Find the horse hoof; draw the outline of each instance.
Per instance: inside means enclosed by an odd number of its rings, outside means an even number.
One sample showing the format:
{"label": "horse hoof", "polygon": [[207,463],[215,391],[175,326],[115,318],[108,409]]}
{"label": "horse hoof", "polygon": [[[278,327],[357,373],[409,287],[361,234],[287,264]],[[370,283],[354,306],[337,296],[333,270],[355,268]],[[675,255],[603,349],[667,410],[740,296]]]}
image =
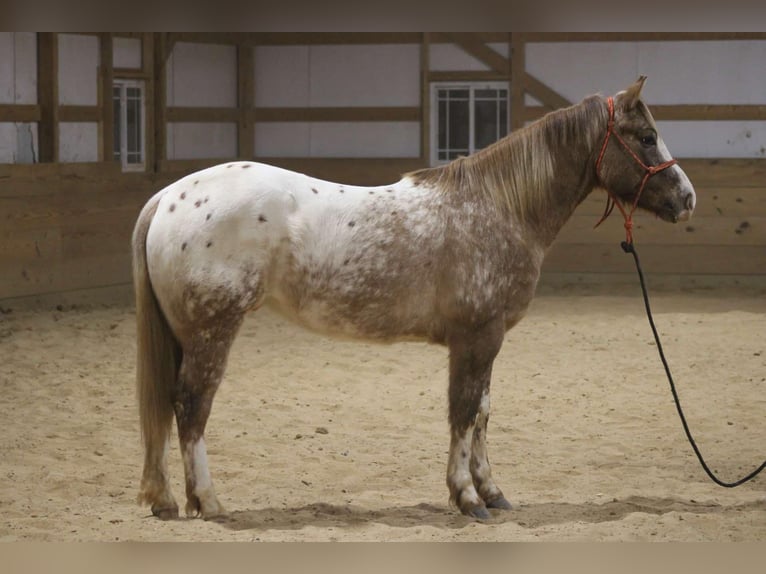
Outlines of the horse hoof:
{"label": "horse hoof", "polygon": [[464,511],[463,512],[465,515],[479,520],[487,520],[492,517],[484,504],[479,506],[475,506]]}
{"label": "horse hoof", "polygon": [[177,506],[173,507],[167,507],[159,508],[161,507],[152,506],[152,514],[160,519],[164,521],[177,519],[179,516],[179,511]]}
{"label": "horse hoof", "polygon": [[511,504],[504,496],[500,496],[500,497],[490,501],[486,501],[487,508],[491,508],[496,509],[509,511],[513,509]]}

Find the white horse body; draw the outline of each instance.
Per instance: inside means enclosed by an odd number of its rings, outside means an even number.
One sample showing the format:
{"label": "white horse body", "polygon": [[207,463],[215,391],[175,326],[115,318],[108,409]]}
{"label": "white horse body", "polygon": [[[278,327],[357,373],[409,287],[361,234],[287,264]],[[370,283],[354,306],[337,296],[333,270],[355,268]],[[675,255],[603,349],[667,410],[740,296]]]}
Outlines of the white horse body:
{"label": "white horse body", "polygon": [[[179,180],[159,192],[159,204],[147,236],[147,263],[153,287],[172,327],[200,314],[215,313],[214,288],[238,299],[242,308],[256,308],[266,303],[294,321],[319,332],[356,338],[391,339],[429,338],[437,308],[435,281],[428,276],[438,266],[430,264],[439,253],[445,231],[443,218],[437,217],[444,197],[432,189],[416,186],[406,178],[388,186],[362,187],[332,183],[265,164],[238,162],[212,167]],[[179,293],[178,285],[205,285],[204,293],[186,297],[183,305],[170,299]],[[418,275],[385,272],[396,266],[419,270]],[[386,331],[394,313],[396,333]]]}

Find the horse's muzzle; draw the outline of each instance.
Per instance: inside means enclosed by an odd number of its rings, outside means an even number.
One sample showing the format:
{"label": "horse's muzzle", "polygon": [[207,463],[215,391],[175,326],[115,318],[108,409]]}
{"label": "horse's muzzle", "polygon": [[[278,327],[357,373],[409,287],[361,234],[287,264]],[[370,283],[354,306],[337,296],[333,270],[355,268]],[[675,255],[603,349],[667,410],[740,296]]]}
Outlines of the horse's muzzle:
{"label": "horse's muzzle", "polygon": [[686,193],[683,199],[683,208],[677,217],[677,221],[688,221],[691,217],[696,205],[696,196],[695,191],[691,190]]}

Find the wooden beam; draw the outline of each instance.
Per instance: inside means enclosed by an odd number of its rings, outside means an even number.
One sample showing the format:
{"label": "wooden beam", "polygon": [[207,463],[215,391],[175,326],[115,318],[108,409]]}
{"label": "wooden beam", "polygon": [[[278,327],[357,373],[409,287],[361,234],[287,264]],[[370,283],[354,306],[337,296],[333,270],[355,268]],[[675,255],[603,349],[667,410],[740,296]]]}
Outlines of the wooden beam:
{"label": "wooden beam", "polygon": [[58,122],[58,38],[56,33],[46,32],[37,33],[37,98],[40,115],[38,130],[38,161],[44,163],[58,161],[58,141],[59,137]]}
{"label": "wooden beam", "polygon": [[188,107],[175,106],[171,107],[166,107],[166,122],[219,122],[223,123],[230,122],[237,123],[240,119],[240,112],[238,108],[206,107]]}
{"label": "wooden beam", "polygon": [[429,71],[429,81],[436,82],[462,82],[485,81],[503,81],[508,79],[508,74],[500,74],[494,71]]}
{"label": "wooden beam", "polygon": [[515,130],[524,126],[526,120],[525,115],[525,89],[524,78],[526,74],[525,69],[526,65],[525,60],[525,36],[518,32],[511,33],[511,55],[510,94],[510,103],[509,108],[511,124],[511,130]]}
{"label": "wooden beam", "polygon": [[430,86],[429,79],[430,57],[430,33],[424,32],[422,35],[420,49],[420,101],[421,105],[420,126],[421,134],[420,157],[425,164],[430,164],[430,112]]}
{"label": "wooden beam", "polygon": [[243,159],[251,160],[255,156],[254,146],[254,45],[247,40],[237,45],[238,107],[238,156]]}
{"label": "wooden beam", "polygon": [[[734,105],[690,104],[688,105],[650,105],[650,110],[655,120],[661,121],[766,121],[766,105]],[[553,109],[549,106],[526,106],[523,112],[524,122],[533,121],[542,117]]]}
{"label": "wooden beam", "polygon": [[59,122],[100,122],[102,119],[102,109],[98,106],[74,105],[63,105],[58,107],[58,118]]}
{"label": "wooden beam", "polygon": [[127,79],[145,80],[149,78],[148,74],[142,69],[126,68],[113,68],[113,77]]}
{"label": "wooden beam", "polygon": [[528,42],[622,42],[627,41],[631,42],[654,41],[719,41],[742,40],[766,40],[766,33],[760,32],[535,32],[526,34]]}
{"label": "wooden beam", "polygon": [[343,44],[418,44],[421,40],[421,34],[416,32],[274,32],[270,33],[254,33],[252,40],[256,45],[320,45]]}
{"label": "wooden beam", "polygon": [[474,34],[470,33],[447,33],[447,36],[464,51],[478,60],[496,73],[501,75],[506,78],[509,73],[509,63],[507,59],[488,46]]}
{"label": "wooden beam", "polygon": [[363,121],[410,122],[420,122],[422,112],[420,107],[316,107],[312,108],[274,107],[256,108],[256,117],[259,122],[311,122],[315,121],[330,122],[344,121],[351,122]]}
{"label": "wooden beam", "polygon": [[549,87],[533,76],[525,72],[523,76],[524,89],[532,96],[539,100],[542,104],[553,110],[570,106],[573,104],[557,92]]}
{"label": "wooden beam", "polygon": [[114,161],[114,120],[112,94],[113,90],[113,39],[111,33],[101,33],[99,37],[100,43],[100,65],[99,70],[101,83],[99,92],[100,118],[99,126],[100,146],[100,161]]}
{"label": "wooden beam", "polygon": [[167,158],[166,112],[167,108],[166,102],[167,96],[166,62],[169,55],[168,44],[168,38],[166,33],[154,33],[153,40],[154,47],[153,54],[153,100],[154,104],[153,115],[154,130],[153,135],[153,144],[154,154],[152,158],[147,157],[147,164],[151,165],[154,172],[159,172],[164,162]]}
{"label": "wooden beam", "polygon": [[[418,44],[421,40],[421,33],[413,32],[270,32],[254,33],[252,40],[256,45],[291,45],[370,44]],[[485,43],[507,41],[507,32],[471,32],[471,36],[478,41]],[[430,44],[452,43],[449,33],[439,32],[431,32]]]}
{"label": "wooden beam", "polygon": [[170,32],[168,35],[168,42],[170,47],[177,42],[204,44],[236,45],[248,39],[244,33],[210,32]]}
{"label": "wooden beam", "polygon": [[0,104],[0,122],[28,123],[40,121],[41,114],[39,105],[29,104]]}
{"label": "wooden beam", "polygon": [[716,120],[721,121],[725,120],[732,121],[761,121],[766,120],[766,105],[728,105],[694,104],[692,105],[650,105],[650,109],[653,116],[656,120],[691,121],[705,121]]}
{"label": "wooden beam", "polygon": [[156,171],[155,137],[155,86],[154,63],[154,33],[142,33],[142,71],[146,76],[145,81],[144,102],[145,124],[145,170],[151,173]]}

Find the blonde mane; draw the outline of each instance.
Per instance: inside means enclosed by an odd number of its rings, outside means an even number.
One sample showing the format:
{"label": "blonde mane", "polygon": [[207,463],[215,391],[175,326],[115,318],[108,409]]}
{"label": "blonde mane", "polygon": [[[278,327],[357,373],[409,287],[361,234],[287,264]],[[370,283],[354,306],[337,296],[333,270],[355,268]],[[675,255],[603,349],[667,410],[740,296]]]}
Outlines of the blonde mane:
{"label": "blonde mane", "polygon": [[555,164],[564,158],[585,161],[601,137],[607,117],[607,112],[601,96],[594,95],[573,106],[552,112],[535,122],[513,132],[484,149],[470,156],[458,158],[446,165],[419,170],[406,174],[419,184],[434,184],[447,192],[469,189],[471,193],[484,193],[501,209],[514,213],[523,221],[532,216],[539,215],[546,206],[551,204],[550,195],[556,175]]}

